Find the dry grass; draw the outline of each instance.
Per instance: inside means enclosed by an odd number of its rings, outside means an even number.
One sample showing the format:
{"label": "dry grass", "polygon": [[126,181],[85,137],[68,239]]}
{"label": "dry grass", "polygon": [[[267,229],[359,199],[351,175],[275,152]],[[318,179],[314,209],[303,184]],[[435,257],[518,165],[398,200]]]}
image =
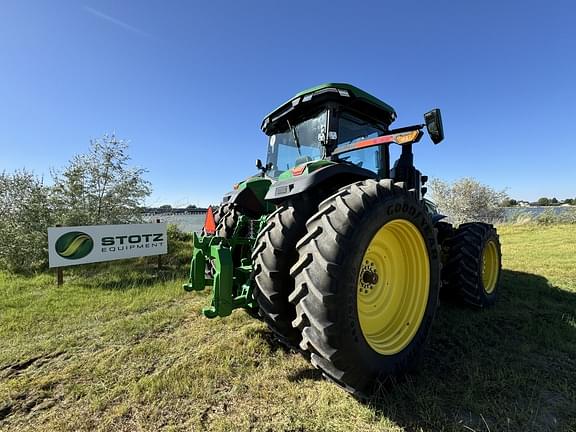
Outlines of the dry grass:
{"label": "dry grass", "polygon": [[207,301],[207,294],[186,294],[180,287],[184,270],[157,274],[143,263],[128,262],[85,272],[69,277],[64,287],[55,288],[51,274],[28,278],[0,275],[0,430],[176,430],[409,431],[575,430],[576,424],[576,225],[542,227],[526,226],[500,226],[505,266],[502,294],[497,307],[481,313],[445,303],[440,309],[419,373],[403,382],[387,384],[370,402],[360,402],[324,379],[305,359],[278,346],[264,325],[239,311],[226,319],[207,320],[198,312]]}

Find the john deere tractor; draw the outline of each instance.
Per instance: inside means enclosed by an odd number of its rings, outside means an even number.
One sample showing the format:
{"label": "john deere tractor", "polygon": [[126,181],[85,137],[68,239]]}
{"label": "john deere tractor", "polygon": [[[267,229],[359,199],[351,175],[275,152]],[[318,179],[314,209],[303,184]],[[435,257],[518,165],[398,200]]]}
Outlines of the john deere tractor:
{"label": "john deere tractor", "polygon": [[[187,290],[201,290],[212,285],[212,302],[203,312],[208,318],[228,316],[235,308],[242,308],[265,321],[281,342],[302,350],[325,375],[353,393],[365,394],[384,377],[402,375],[414,368],[421,353],[437,308],[440,291],[465,303],[480,308],[492,305],[496,298],[501,272],[501,255],[499,239],[494,226],[483,223],[468,223],[455,227],[444,221],[432,202],[425,198],[427,177],[414,167],[412,146],[422,138],[425,128],[433,143],[438,144],[444,137],[440,109],[424,113],[424,123],[390,130],[397,113],[391,106],[352,85],[332,83],[318,86],[299,93],[264,118],[261,129],[269,138],[266,163],[257,160],[258,173],[234,185],[233,191],[225,195],[215,216],[209,211],[202,236],[193,235],[193,256]],[[399,158],[391,165],[391,148],[399,145]]]}

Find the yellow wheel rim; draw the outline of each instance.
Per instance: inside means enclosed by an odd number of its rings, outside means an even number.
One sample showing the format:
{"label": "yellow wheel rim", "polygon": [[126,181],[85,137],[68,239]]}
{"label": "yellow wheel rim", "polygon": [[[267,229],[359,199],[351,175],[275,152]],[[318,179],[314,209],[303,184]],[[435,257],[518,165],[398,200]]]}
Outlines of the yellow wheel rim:
{"label": "yellow wheel rim", "polygon": [[365,251],[357,280],[357,308],[362,334],[372,349],[383,355],[390,355],[398,353],[410,343],[420,326],[425,312],[429,294],[430,268],[428,253],[424,239],[416,226],[407,220],[398,219],[387,223],[378,230]]}
{"label": "yellow wheel rim", "polygon": [[499,273],[499,264],[497,247],[493,239],[486,242],[483,253],[482,262],[482,278],[484,289],[488,294],[492,293],[495,289]]}

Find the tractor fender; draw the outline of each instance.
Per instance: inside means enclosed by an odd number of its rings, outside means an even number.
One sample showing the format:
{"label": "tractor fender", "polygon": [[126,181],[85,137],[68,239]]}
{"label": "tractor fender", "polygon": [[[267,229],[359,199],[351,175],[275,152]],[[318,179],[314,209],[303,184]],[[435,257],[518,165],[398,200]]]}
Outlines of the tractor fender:
{"label": "tractor fender", "polygon": [[437,213],[432,215],[432,220],[434,225],[438,222],[447,217],[448,216]]}
{"label": "tractor fender", "polygon": [[274,203],[278,203],[303,193],[311,189],[327,186],[331,189],[335,190],[345,185],[370,178],[376,178],[376,174],[371,171],[352,164],[334,163],[320,168],[310,173],[303,172],[299,175],[293,175],[289,178],[278,181],[271,185],[265,197],[266,201]]}
{"label": "tractor fender", "polygon": [[233,190],[223,196],[222,204],[234,204],[240,209],[242,213],[252,218],[256,218],[270,211],[270,205],[266,202],[264,198],[272,182],[269,178],[258,176],[253,176],[235,185]]}

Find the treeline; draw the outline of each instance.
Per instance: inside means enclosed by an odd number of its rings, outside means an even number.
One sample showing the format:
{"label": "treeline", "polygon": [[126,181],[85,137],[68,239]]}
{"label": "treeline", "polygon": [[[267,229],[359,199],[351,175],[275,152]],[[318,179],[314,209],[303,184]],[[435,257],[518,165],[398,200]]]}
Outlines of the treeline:
{"label": "treeline", "polygon": [[500,191],[494,189],[487,185],[482,184],[473,178],[463,178],[450,183],[437,179],[431,179],[430,186],[431,197],[437,206],[439,212],[447,216],[449,221],[455,224],[476,221],[492,223],[498,223],[509,221],[520,223],[552,224],[559,223],[576,223],[576,209],[567,209],[570,211],[556,212],[551,208],[536,215],[520,211],[511,219],[506,217],[505,207],[536,205],[546,205],[550,206],[566,204],[576,204],[576,200],[565,200],[561,202],[556,199],[541,199],[534,203],[530,203],[526,201],[517,201],[509,197],[504,190]]}
{"label": "treeline", "polygon": [[185,207],[173,207],[169,204],[165,204],[158,207],[146,207],[141,210],[145,214],[166,214],[164,213],[176,214],[197,213],[206,212],[208,208],[199,207],[193,204],[189,205]]}
{"label": "treeline", "polygon": [[566,204],[567,205],[576,205],[576,198],[568,198],[563,200],[559,200],[553,196],[553,198],[541,197],[537,201],[533,202],[518,200],[513,199],[509,198],[504,199],[501,203],[501,207],[527,206],[558,206]]}
{"label": "treeline", "polygon": [[47,265],[47,227],[59,224],[66,226],[128,223],[141,221],[144,200],[151,194],[151,184],[143,178],[145,169],[129,166],[128,143],[112,134],[90,141],[89,152],[74,156],[62,170],[52,170],[52,183],[48,186],[42,178],[26,170],[19,170],[12,173],[2,172],[0,176],[0,269],[16,272],[31,272],[44,269]]}

